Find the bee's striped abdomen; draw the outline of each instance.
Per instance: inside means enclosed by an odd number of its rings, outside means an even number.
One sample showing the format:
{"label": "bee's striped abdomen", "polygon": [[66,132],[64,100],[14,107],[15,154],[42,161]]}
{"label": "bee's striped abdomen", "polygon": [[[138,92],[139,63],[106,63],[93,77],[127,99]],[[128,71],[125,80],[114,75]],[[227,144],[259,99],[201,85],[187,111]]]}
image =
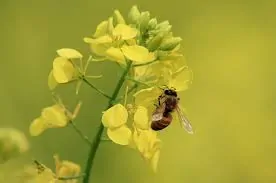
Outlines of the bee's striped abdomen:
{"label": "bee's striped abdomen", "polygon": [[165,113],[164,112],[163,117],[162,119],[157,121],[153,121],[151,124],[151,129],[155,131],[158,131],[163,129],[167,127],[171,123],[172,119],[172,115],[169,113]]}

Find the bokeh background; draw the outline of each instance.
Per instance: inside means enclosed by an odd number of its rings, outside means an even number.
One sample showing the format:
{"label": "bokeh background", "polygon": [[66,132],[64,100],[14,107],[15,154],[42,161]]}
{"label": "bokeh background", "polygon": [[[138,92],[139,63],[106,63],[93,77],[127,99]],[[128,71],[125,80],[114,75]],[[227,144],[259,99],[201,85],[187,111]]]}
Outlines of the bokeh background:
{"label": "bokeh background", "polygon": [[[35,158],[52,167],[54,166],[52,155],[57,152],[61,157],[84,165],[89,148],[71,128],[49,130],[39,137],[29,137],[28,130],[30,122],[39,115],[42,108],[52,104],[50,93],[47,86],[47,78],[57,49],[66,47],[80,50],[87,56],[88,46],[82,41],[83,37],[92,35],[98,23],[110,16],[117,7],[125,16],[132,5],[137,4],[142,11],[148,11],[159,20],[170,20],[175,34],[183,38],[183,47],[188,63],[194,73],[194,82],[190,89],[182,94],[182,103],[185,107],[196,131],[195,135],[191,136],[183,132],[176,123],[161,134],[163,145],[158,174],[153,174],[137,152],[108,142],[101,144],[94,163],[91,182],[130,183],[232,183],[268,183],[276,182],[276,142],[274,136],[276,117],[276,90],[275,53],[276,25],[275,16],[276,2],[269,0],[255,1],[249,0],[208,0],[178,0],[162,1],[152,0],[128,1],[58,0],[39,1],[1,0],[0,5],[1,35],[0,33],[1,79],[1,116],[0,127],[14,127],[25,132],[31,143],[31,149],[28,154],[0,166],[1,182],[12,183],[13,170]],[[92,139],[100,122],[100,115],[107,101],[89,88],[83,85],[79,98],[85,103],[76,122],[79,127]],[[120,73],[115,64],[98,63],[90,70],[91,74],[103,74],[105,78],[92,81],[97,85],[110,93],[113,89],[116,78]],[[60,91],[67,105],[74,105],[78,99],[74,95],[74,86],[64,88]]]}

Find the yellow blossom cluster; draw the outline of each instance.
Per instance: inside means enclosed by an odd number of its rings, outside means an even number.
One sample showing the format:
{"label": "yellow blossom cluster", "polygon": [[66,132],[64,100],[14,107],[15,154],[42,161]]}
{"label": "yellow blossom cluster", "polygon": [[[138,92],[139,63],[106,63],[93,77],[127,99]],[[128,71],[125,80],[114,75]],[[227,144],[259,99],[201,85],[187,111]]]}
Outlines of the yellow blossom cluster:
{"label": "yellow blossom cluster", "polygon": [[[63,104],[60,99],[55,100],[55,104],[42,110],[41,115],[32,122],[30,126],[30,134],[33,136],[38,136],[47,129],[64,127],[71,123],[74,128],[91,146],[90,156],[87,160],[87,166],[85,169],[85,174],[84,183],[88,183],[89,176],[94,156],[101,139],[97,137],[102,136],[103,131],[103,127],[107,128],[107,135],[114,143],[132,148],[138,151],[146,161],[150,163],[154,171],[157,171],[157,167],[159,159],[161,147],[161,141],[158,136],[158,132],[151,130],[151,117],[155,102],[162,92],[161,87],[166,86],[170,88],[175,88],[178,93],[187,89],[191,83],[193,78],[192,72],[186,64],[184,56],[181,53],[181,48],[180,43],[182,39],[174,36],[171,30],[172,27],[168,21],[158,22],[156,18],[151,18],[149,11],[140,12],[137,6],[133,6],[130,10],[127,17],[122,16],[119,10],[115,10],[113,15],[100,23],[97,27],[93,35],[85,37],[83,40],[89,46],[91,53],[86,61],[83,55],[77,50],[70,48],[64,48],[57,50],[57,56],[53,61],[53,66],[48,77],[48,85],[51,92],[56,91],[57,86],[73,83],[76,83],[76,94],[78,94],[82,83],[86,84],[103,96],[109,100],[107,109],[103,111],[100,128],[94,141],[90,142],[74,124],[73,122],[80,108],[79,103],[72,114]],[[106,94],[87,79],[91,78],[99,78],[102,76],[88,76],[87,72],[89,64],[95,62],[105,62],[118,64],[122,69],[122,74],[112,95]],[[57,165],[56,172],[54,177],[67,175],[67,169],[63,167],[69,163],[63,163],[62,167]],[[120,92],[123,87],[127,88],[124,96],[120,96]],[[54,175],[49,170],[48,174]],[[76,172],[81,171],[77,167]]]}
{"label": "yellow blossom cluster", "polygon": [[52,170],[43,164],[39,162],[36,160],[34,160],[34,163],[30,165],[26,165],[23,171],[20,176],[22,178],[21,180],[25,183],[77,183],[79,179],[77,179],[80,175],[81,169],[79,165],[70,161],[64,160],[60,160],[58,155],[54,155],[55,165],[55,171]]}

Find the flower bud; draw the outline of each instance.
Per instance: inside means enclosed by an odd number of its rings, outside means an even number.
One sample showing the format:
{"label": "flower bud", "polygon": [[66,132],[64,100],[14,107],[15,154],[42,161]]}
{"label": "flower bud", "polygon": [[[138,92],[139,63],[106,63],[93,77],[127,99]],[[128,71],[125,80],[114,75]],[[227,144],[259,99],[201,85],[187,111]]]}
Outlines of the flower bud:
{"label": "flower bud", "polygon": [[147,27],[148,29],[148,25],[150,18],[150,14],[147,10],[146,12],[142,12],[140,18],[139,17],[140,31],[142,32],[146,31]]}
{"label": "flower bud", "polygon": [[171,50],[175,48],[182,40],[180,37],[170,37],[172,38],[164,39],[163,40],[159,48],[160,50],[164,50],[165,51],[167,50]]}
{"label": "flower bud", "polygon": [[140,12],[137,7],[136,5],[134,6],[130,9],[130,11],[128,15],[128,19],[130,23],[132,23],[136,24],[137,23],[139,19],[141,14],[140,13]]}
{"label": "flower bud", "polygon": [[148,28],[151,30],[156,28],[157,24],[157,19],[156,18],[152,18],[152,20],[151,18],[148,24]]}
{"label": "flower bud", "polygon": [[107,30],[108,34],[112,35],[112,33],[114,29],[113,21],[113,17],[109,17],[108,20]]}
{"label": "flower bud", "polygon": [[163,33],[165,32],[159,32],[157,35],[150,40],[147,47],[148,47],[149,51],[153,51],[157,49],[160,45],[163,39],[165,34]]}
{"label": "flower bud", "polygon": [[169,21],[164,21],[156,25],[156,29],[160,31],[164,31],[169,32],[170,31],[172,26],[169,24]]}
{"label": "flower bud", "polygon": [[126,24],[124,19],[120,12],[118,11],[120,10],[115,10],[114,13],[115,24]]}

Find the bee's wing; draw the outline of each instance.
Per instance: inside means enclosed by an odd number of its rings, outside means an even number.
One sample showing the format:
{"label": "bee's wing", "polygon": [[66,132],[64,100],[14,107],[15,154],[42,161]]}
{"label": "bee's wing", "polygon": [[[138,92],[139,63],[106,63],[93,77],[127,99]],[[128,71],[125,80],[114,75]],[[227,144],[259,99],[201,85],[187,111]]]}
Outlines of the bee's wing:
{"label": "bee's wing", "polygon": [[162,103],[161,105],[157,107],[155,111],[153,112],[152,117],[152,122],[161,120],[163,118],[163,114],[165,110],[165,103]]}
{"label": "bee's wing", "polygon": [[177,104],[176,111],[181,125],[189,134],[193,134],[194,133],[191,125],[189,121],[182,110],[181,110],[179,106]]}

